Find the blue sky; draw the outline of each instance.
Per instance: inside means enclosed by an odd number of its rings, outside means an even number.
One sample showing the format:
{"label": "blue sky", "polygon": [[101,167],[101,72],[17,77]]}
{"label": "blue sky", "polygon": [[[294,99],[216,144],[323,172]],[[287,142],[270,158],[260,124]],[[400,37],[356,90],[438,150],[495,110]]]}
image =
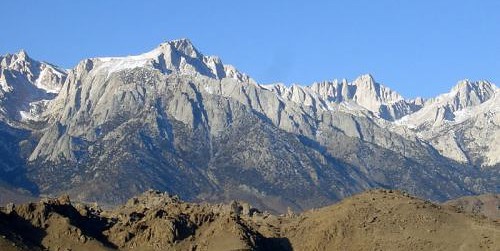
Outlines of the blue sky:
{"label": "blue sky", "polygon": [[465,0],[459,1],[441,0],[406,1],[402,0],[302,1],[225,1],[93,0],[82,1],[48,0],[2,0],[1,9],[0,55],[25,48],[32,57],[59,65],[65,68],[72,68],[82,59],[90,57],[130,55],[148,51],[163,41],[180,38],[189,38],[201,52],[207,55],[218,55],[226,63],[232,64],[261,83],[277,82],[307,84],[317,81],[346,78],[350,80],[361,74],[370,73],[380,82],[399,92],[407,98],[418,96],[430,97],[447,91],[460,79],[468,78],[472,80],[486,79],[500,84],[500,0]]}

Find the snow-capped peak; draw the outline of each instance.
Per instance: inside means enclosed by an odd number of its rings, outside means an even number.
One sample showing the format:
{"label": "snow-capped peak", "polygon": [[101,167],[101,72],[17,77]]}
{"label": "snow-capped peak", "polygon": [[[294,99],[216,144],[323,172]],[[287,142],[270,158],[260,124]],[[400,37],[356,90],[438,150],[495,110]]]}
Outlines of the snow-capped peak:
{"label": "snow-capped peak", "polygon": [[20,50],[20,51],[14,54],[13,55],[14,60],[13,60],[12,64],[13,63],[18,60],[23,61],[30,61],[31,59],[28,55],[26,51],[23,49]]}
{"label": "snow-capped peak", "polygon": [[23,75],[29,83],[33,84],[38,88],[53,93],[57,93],[61,87],[67,74],[66,71],[48,63],[38,61],[30,58],[25,50],[21,50],[14,54],[8,54],[4,56],[0,56],[0,68],[4,71],[10,71],[10,73],[0,72],[0,79],[2,79],[5,85],[14,80],[6,78],[16,78],[16,72]]}
{"label": "snow-capped peak", "polygon": [[40,63],[34,60],[32,60],[24,50],[20,50],[20,51],[14,54],[7,54],[3,56],[0,56],[0,66],[4,69],[10,69],[15,70],[27,75],[28,78],[32,78],[38,73],[37,68]]}
{"label": "snow-capped peak", "polygon": [[370,74],[365,74],[358,76],[352,83],[353,85],[357,85],[359,86],[364,85],[368,86],[373,87],[376,85],[378,86],[378,85],[375,81],[372,75]]}
{"label": "snow-capped peak", "polygon": [[115,72],[127,69],[131,69],[139,67],[144,67],[156,69],[165,74],[169,74],[174,73],[184,75],[190,75],[195,76],[200,75],[216,79],[231,78],[241,81],[248,81],[251,79],[246,75],[241,73],[232,66],[223,64],[219,58],[214,56],[205,56],[194,47],[190,40],[186,39],[179,39],[162,43],[154,49],[148,52],[134,56],[96,58],[92,60],[99,62],[98,69],[103,70],[109,75]]}
{"label": "snow-capped peak", "polygon": [[282,98],[288,100],[307,105],[316,105],[318,109],[336,110],[339,107],[349,107],[349,111],[356,113],[363,112],[368,112],[379,118],[392,121],[421,108],[423,105],[415,100],[404,100],[402,96],[388,88],[376,82],[371,75],[366,74],[360,76],[350,83],[346,79],[313,83],[311,86],[304,86],[294,85],[287,87],[282,84],[266,85],[259,85],[264,89],[274,92]]}
{"label": "snow-capped peak", "polygon": [[[22,50],[17,53],[0,56],[0,97],[8,97],[4,100],[0,100],[0,112],[9,118],[15,120],[36,120],[39,114],[43,111],[48,100],[53,98],[59,91],[66,78],[66,71],[47,63],[35,60],[29,57],[26,51]],[[11,100],[8,102],[2,102],[6,100]]]}
{"label": "snow-capped peak", "polygon": [[457,83],[452,89],[450,93],[456,100],[461,102],[456,104],[458,105],[457,110],[468,106],[477,105],[484,102],[490,98],[494,93],[497,88],[495,85],[487,81],[480,81],[472,82],[469,80],[462,80]]}
{"label": "snow-capped peak", "polygon": [[426,104],[426,106],[445,106],[453,112],[469,107],[478,105],[486,101],[491,98],[494,94],[497,88],[495,85],[487,81],[479,81],[461,80],[447,93],[440,95],[433,99],[430,99]]}
{"label": "snow-capped peak", "polygon": [[447,93],[438,96],[425,102],[424,107],[419,111],[402,118],[397,124],[406,125],[411,128],[428,127],[440,127],[447,123],[459,123],[476,115],[473,111],[480,110],[474,108],[485,103],[493,98],[498,89],[495,85],[487,81],[479,81],[461,80]]}
{"label": "snow-capped peak", "polygon": [[160,45],[160,47],[163,45],[168,45],[174,48],[178,51],[183,53],[184,55],[189,56],[193,58],[197,58],[201,56],[203,56],[194,46],[190,40],[185,38],[174,40],[173,40]]}

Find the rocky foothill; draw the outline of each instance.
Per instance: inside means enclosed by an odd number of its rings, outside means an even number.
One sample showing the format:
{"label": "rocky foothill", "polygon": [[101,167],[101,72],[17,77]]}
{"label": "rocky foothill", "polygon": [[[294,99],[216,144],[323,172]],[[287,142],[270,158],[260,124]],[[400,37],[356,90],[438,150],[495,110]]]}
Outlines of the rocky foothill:
{"label": "rocky foothill", "polygon": [[7,250],[281,250],[497,250],[500,245],[500,222],[487,217],[468,213],[454,206],[436,204],[413,197],[404,192],[389,190],[370,190],[345,199],[334,205],[297,214],[290,211],[286,214],[276,215],[261,211],[243,202],[234,202],[227,204],[188,203],[166,193],[151,190],[131,199],[125,204],[112,209],[104,209],[96,205],[72,203],[67,195],[56,199],[44,199],[37,203],[15,205],[10,204],[0,210],[0,250]]}

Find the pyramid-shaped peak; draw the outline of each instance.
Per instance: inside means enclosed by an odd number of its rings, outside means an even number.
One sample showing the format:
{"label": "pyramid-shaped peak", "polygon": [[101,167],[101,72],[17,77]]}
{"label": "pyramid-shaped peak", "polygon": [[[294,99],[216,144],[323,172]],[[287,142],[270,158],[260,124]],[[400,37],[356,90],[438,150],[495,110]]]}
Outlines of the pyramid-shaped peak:
{"label": "pyramid-shaped peak", "polygon": [[456,85],[452,87],[451,91],[456,92],[458,92],[462,90],[466,90],[470,88],[473,83],[468,79],[466,79],[458,81]]}
{"label": "pyramid-shaped peak", "polygon": [[166,43],[169,43],[177,47],[184,47],[188,46],[190,47],[194,47],[190,39],[186,38],[182,38],[178,39],[175,39],[168,42]]}
{"label": "pyramid-shaped peak", "polygon": [[5,63],[8,65],[17,61],[27,61],[31,60],[27,53],[24,49],[21,49],[21,50],[15,53],[11,54],[10,53],[3,56],[0,56],[0,58],[4,58],[6,61]]}
{"label": "pyramid-shaped peak", "polygon": [[355,79],[351,84],[359,88],[373,91],[378,93],[381,88],[380,84],[376,82],[372,75],[368,74],[364,74]]}
{"label": "pyramid-shaped peak", "polygon": [[25,60],[29,58],[28,54],[27,53],[24,49],[21,49],[20,51],[16,53],[16,56],[20,59],[21,59]]}
{"label": "pyramid-shaped peak", "polygon": [[470,81],[469,79],[465,79],[460,81],[453,87],[451,91],[455,93],[468,93],[472,91],[477,92],[493,92],[496,88],[496,86],[488,81],[482,81],[484,80],[478,81]]}
{"label": "pyramid-shaped peak", "polygon": [[366,81],[375,82],[374,77],[370,74],[362,74],[364,75],[360,75],[357,79],[364,81]]}
{"label": "pyramid-shaped peak", "polygon": [[353,84],[357,85],[361,85],[376,86],[378,85],[375,80],[371,74],[365,74],[360,76],[353,81]]}
{"label": "pyramid-shaped peak", "polygon": [[466,79],[460,81],[452,88],[450,92],[441,95],[434,99],[433,99],[436,104],[440,106],[446,106],[452,111],[457,111],[469,107],[476,106],[485,102],[491,98],[494,97],[497,87],[493,84],[487,81],[473,81]]}
{"label": "pyramid-shaped peak", "polygon": [[12,54],[7,54],[4,56],[0,56],[0,67],[12,68],[13,69],[19,70],[24,69],[25,71],[29,71],[36,75],[38,70],[34,69],[38,67],[42,63],[29,57],[27,52],[25,50],[21,50],[17,52]]}
{"label": "pyramid-shaped peak", "polygon": [[203,56],[194,46],[190,40],[186,38],[181,38],[183,39],[178,39],[165,42],[161,44],[160,45],[158,49],[161,50],[166,50],[164,49],[172,50],[176,51],[182,54],[193,58],[197,58]]}

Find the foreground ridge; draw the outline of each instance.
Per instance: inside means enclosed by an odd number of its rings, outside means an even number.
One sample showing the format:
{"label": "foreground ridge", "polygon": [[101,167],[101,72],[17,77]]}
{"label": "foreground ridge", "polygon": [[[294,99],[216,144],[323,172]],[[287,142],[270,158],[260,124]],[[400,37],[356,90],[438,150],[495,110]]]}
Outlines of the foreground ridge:
{"label": "foreground ridge", "polygon": [[372,190],[348,198],[335,205],[296,214],[292,212],[278,216],[257,210],[246,203],[233,201],[229,204],[201,204],[182,202],[178,197],[157,191],[151,190],[129,200],[126,204],[111,210],[104,210],[95,205],[88,205],[70,202],[69,197],[63,196],[57,199],[45,199],[38,203],[15,205],[11,204],[0,211],[0,249],[5,250],[166,250],[375,250],[493,250],[500,245],[500,222],[463,213],[454,207],[438,205],[412,197],[406,193],[392,190]]}

